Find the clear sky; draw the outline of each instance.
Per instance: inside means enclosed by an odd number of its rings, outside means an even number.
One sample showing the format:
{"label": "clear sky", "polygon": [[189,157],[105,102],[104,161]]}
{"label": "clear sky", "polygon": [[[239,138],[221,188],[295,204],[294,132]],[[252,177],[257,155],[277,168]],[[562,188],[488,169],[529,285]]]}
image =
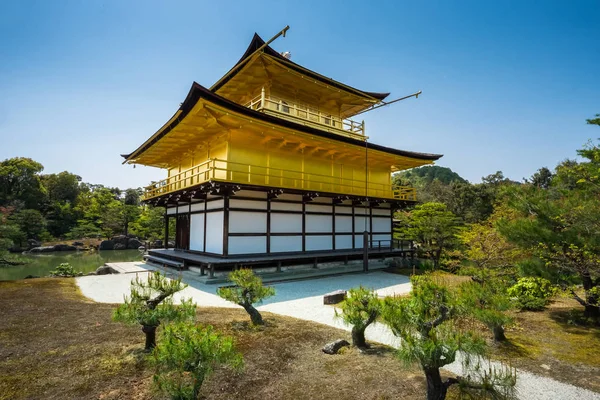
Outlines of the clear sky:
{"label": "clear sky", "polygon": [[600,130],[584,122],[600,110],[600,1],[363,1],[188,1],[50,1],[0,1],[0,160],[20,155],[40,161],[48,173],[66,170],[81,175],[84,181],[124,188],[142,186],[164,177],[163,170],[122,165],[120,154],[133,151],[173,115],[194,81],[209,87],[241,57],[256,30],[266,41],[288,23],[291,27],[286,38],[279,38],[272,46],[279,51],[290,51],[295,62],[340,81],[367,91],[391,91],[390,99],[422,90],[424,95],[363,115],[371,142],[402,149],[445,154],[437,165],[448,166],[472,182],[498,170],[518,181],[545,165],[552,168],[561,160],[572,157],[586,141],[600,136]]}

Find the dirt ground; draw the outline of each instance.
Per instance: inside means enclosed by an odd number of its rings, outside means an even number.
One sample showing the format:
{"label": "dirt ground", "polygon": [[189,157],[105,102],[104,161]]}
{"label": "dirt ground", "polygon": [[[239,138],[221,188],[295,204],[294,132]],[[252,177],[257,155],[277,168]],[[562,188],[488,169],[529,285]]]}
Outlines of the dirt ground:
{"label": "dirt ground", "polygon": [[[111,321],[112,305],[93,303],[82,297],[72,279],[33,279],[0,283],[0,399],[44,398],[49,399],[160,399],[165,397],[152,389],[152,370],[142,352],[143,335],[138,326],[127,326]],[[204,383],[203,394],[206,399],[422,399],[424,395],[424,380],[419,370],[405,370],[389,348],[377,347],[367,353],[350,350],[335,356],[326,355],[319,350],[325,343],[340,338],[350,339],[347,332],[322,325],[265,313],[266,327],[261,330],[249,329],[244,311],[235,309],[203,309],[198,312],[199,323],[214,325],[218,330],[234,336],[245,361],[245,370],[238,374],[224,370],[218,371]]]}

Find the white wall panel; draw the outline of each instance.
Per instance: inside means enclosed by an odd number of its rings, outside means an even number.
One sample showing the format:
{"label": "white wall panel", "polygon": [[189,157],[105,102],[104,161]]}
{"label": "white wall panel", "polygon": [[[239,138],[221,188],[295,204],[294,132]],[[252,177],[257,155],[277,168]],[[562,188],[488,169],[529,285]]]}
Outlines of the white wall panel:
{"label": "white wall panel", "polygon": [[391,210],[389,209],[383,209],[373,208],[372,212],[374,216],[375,215],[386,216],[390,216],[391,212]]}
{"label": "white wall panel", "polygon": [[369,217],[357,216],[355,216],[355,232],[362,233],[365,229],[365,219],[366,221],[366,230],[370,232],[370,224]]}
{"label": "white wall panel", "polygon": [[390,217],[385,218],[377,217],[373,217],[372,221],[373,225],[373,232],[390,232],[391,230],[391,224]]}
{"label": "white wall panel", "polygon": [[336,224],[335,228],[336,232],[352,232],[352,215],[346,216],[335,215],[335,219]]}
{"label": "white wall panel", "polygon": [[190,250],[199,251],[204,251],[204,214],[192,214],[190,221]]}
{"label": "white wall panel", "polygon": [[302,204],[293,203],[275,202],[271,202],[271,210],[295,211],[297,211],[301,212],[302,210]]}
{"label": "white wall panel", "polygon": [[189,205],[185,205],[183,206],[179,206],[178,209],[178,213],[182,214],[183,213],[188,213],[189,211]]}
{"label": "white wall panel", "polygon": [[351,215],[352,213],[352,207],[350,207],[336,206],[335,211],[336,215],[338,214],[342,214]]}
{"label": "white wall panel", "polygon": [[302,251],[302,236],[271,236],[271,252],[295,252]]}
{"label": "white wall panel", "polygon": [[306,251],[321,250],[332,250],[332,235],[324,235],[322,236],[306,236]]}
{"label": "white wall panel", "polygon": [[259,212],[252,212],[230,211],[229,220],[229,233],[266,233],[267,229],[267,214]]}
{"label": "white wall panel", "polygon": [[351,235],[336,235],[336,250],[341,249],[352,249],[352,242],[353,236]]}
{"label": "white wall panel", "polygon": [[230,199],[230,208],[249,208],[253,209],[266,210],[267,208],[267,204],[266,200],[264,201],[256,200],[246,200]]}
{"label": "white wall panel", "polygon": [[302,233],[302,214],[291,214],[271,213],[271,233]]}
{"label": "white wall panel", "polygon": [[332,232],[332,215],[306,215],[306,232]]}
{"label": "white wall panel", "polygon": [[167,214],[170,215],[175,215],[177,211],[177,207],[172,207],[167,209]]}
{"label": "white wall panel", "polygon": [[[378,235],[373,235],[373,240],[375,241],[379,240],[382,241],[387,241],[384,243],[382,242],[382,245],[386,244],[385,245],[389,246],[391,238],[391,234],[382,234]],[[374,246],[377,246],[377,243],[375,243]]]}
{"label": "white wall panel", "polygon": [[363,248],[363,236],[361,233],[360,235],[356,235],[354,236],[355,248]]}
{"label": "white wall panel", "polygon": [[245,254],[262,253],[266,253],[266,236],[255,237],[249,236],[245,236],[243,237],[229,237],[228,252],[230,254]]}
{"label": "white wall panel", "polygon": [[200,202],[202,203],[195,203],[191,205],[191,210],[192,212],[197,211],[203,211],[204,209],[204,202]]}
{"label": "white wall panel", "polygon": [[218,254],[223,254],[223,211],[216,212],[208,213],[207,212],[206,247],[205,251]]}
{"label": "white wall panel", "polygon": [[285,193],[278,196],[278,199],[284,200],[301,201],[302,201],[302,196],[300,195],[287,194]]}
{"label": "white wall panel", "polygon": [[207,208],[208,210],[222,208],[224,207],[224,203],[223,199],[218,199],[220,200],[216,200],[208,202],[207,203]]}
{"label": "white wall panel", "polygon": [[332,213],[332,206],[326,205],[306,204],[306,211],[311,212],[321,212]]}

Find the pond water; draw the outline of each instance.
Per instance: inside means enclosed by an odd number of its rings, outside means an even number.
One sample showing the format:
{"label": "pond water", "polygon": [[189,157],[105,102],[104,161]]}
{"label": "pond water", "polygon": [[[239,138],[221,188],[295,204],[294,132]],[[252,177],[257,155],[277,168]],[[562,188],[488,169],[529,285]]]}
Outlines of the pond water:
{"label": "pond water", "polygon": [[49,275],[50,271],[55,269],[60,263],[68,263],[72,265],[75,270],[85,273],[95,271],[98,267],[103,265],[107,262],[117,262],[138,261],[142,259],[142,253],[138,250],[106,250],[108,251],[86,252],[57,252],[46,254],[24,256],[29,263],[20,266],[0,267],[0,280],[13,280],[22,279],[29,275],[39,276],[43,277]]}

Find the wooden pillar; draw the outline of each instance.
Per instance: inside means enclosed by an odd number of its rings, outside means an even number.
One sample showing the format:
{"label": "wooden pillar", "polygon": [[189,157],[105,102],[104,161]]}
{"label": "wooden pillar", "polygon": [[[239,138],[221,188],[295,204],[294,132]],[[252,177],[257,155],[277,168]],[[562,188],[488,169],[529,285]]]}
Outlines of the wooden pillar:
{"label": "wooden pillar", "polygon": [[271,253],[271,200],[267,195],[267,204],[266,233],[266,253],[269,254]]}
{"label": "wooden pillar", "polygon": [[306,203],[303,199],[302,204],[302,252],[306,252]]}
{"label": "wooden pillar", "polygon": [[223,255],[226,256],[228,255],[228,245],[229,239],[228,241],[229,231],[229,197],[230,196],[226,195],[222,198],[224,199],[223,230]]}
{"label": "wooden pillar", "polygon": [[277,272],[281,272],[282,262],[280,261],[278,261],[277,266],[276,272],[277,270]]}
{"label": "wooden pillar", "polygon": [[369,235],[368,231],[364,231],[363,234],[363,272],[368,272],[368,253]]}
{"label": "wooden pillar", "polygon": [[167,249],[168,249],[169,229],[169,217],[167,212],[169,207],[165,206],[165,215],[164,213],[165,226],[164,248]]}
{"label": "wooden pillar", "polygon": [[214,278],[214,264],[210,263],[208,264],[209,272],[209,278]]}

